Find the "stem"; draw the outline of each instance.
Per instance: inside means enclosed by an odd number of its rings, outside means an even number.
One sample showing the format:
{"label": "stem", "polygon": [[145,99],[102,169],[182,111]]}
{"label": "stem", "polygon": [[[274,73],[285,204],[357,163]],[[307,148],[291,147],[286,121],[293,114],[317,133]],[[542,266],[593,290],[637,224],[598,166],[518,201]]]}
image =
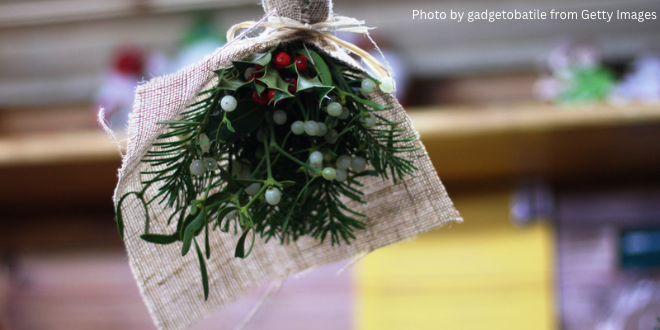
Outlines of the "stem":
{"label": "stem", "polygon": [[313,171],[318,174],[321,171],[319,170],[318,170],[294,157],[285,151],[277,145],[275,145],[274,148],[279,152],[288,158],[301,165]]}
{"label": "stem", "polygon": [[267,170],[268,180],[273,180],[272,173],[270,158],[270,150],[269,146],[268,139],[265,135],[264,138],[264,143],[266,162],[267,166]]}
{"label": "stem", "polygon": [[[286,217],[284,224],[282,228],[282,232],[285,233],[291,216],[294,210],[295,209],[300,198],[309,186],[315,179],[317,177],[314,177],[306,183],[306,184],[297,196],[293,204]],[[282,236],[282,241],[284,238],[284,236]]]}
{"label": "stem", "polygon": [[305,119],[306,122],[308,120],[308,116],[306,111],[301,101],[300,102],[300,98],[296,98],[296,102],[301,110]]}
{"label": "stem", "polygon": [[264,192],[267,188],[267,185],[264,184],[261,188],[258,193],[253,196],[250,200],[242,209],[246,210],[257,200],[260,195],[264,193]]}
{"label": "stem", "polygon": [[202,201],[205,202],[211,189],[213,181],[214,175],[216,173],[212,172],[209,178],[208,184],[203,197]]}

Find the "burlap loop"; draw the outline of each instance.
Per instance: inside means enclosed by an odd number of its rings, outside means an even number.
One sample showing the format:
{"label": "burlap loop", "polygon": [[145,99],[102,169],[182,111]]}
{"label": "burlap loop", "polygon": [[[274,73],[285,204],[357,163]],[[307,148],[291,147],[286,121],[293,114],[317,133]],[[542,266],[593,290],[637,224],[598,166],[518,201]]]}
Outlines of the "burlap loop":
{"label": "burlap loop", "polygon": [[[122,205],[125,227],[125,242],[131,267],[145,302],[158,328],[168,330],[184,329],[266,283],[327,263],[354,258],[379,248],[456,221],[462,221],[445,191],[418,135],[405,111],[392,95],[377,91],[372,94],[373,101],[390,106],[390,110],[381,113],[389,120],[402,123],[399,128],[405,129],[405,136],[416,138],[410,144],[411,152],[405,156],[413,160],[417,170],[414,175],[396,183],[368,176],[363,181],[367,205],[346,201],[348,207],[366,215],[367,230],[357,230],[355,241],[350,245],[331,246],[329,239],[322,244],[311,238],[303,238],[284,246],[273,240],[267,244],[258,238],[252,255],[244,260],[233,257],[237,237],[231,233],[213,232],[210,238],[211,258],[207,263],[210,286],[209,301],[204,301],[199,270],[194,252],[181,257],[181,244],[159,245],[147,243],[139,237],[144,231],[145,210],[141,202],[134,198],[127,198]],[[146,152],[153,149],[152,143],[167,128],[157,122],[177,120],[186,107],[198,99],[198,93],[216,83],[218,78],[213,71],[256,52],[263,52],[280,43],[284,43],[306,37],[298,34],[288,34],[280,39],[236,39],[202,61],[171,75],[155,79],[138,88],[128,131],[129,141],[119,174],[119,181],[114,197],[115,204],[126,193],[140,191],[144,180],[150,177],[142,173],[155,170],[150,165],[140,161]],[[322,37],[303,39],[309,46],[354,68],[362,70],[356,61],[329,39]],[[168,225],[167,221],[173,211],[155,203],[150,205],[151,233],[173,233],[177,224]],[[289,3],[303,3],[303,1],[265,0],[265,7]],[[146,201],[157,195],[159,187],[154,186],[143,193]],[[314,14],[315,19],[323,15]]]}
{"label": "burlap loop", "polygon": [[271,13],[274,9],[277,16],[284,17],[306,24],[314,24],[325,21],[330,17],[332,10],[332,2],[329,0],[263,0],[263,7],[266,13]]}

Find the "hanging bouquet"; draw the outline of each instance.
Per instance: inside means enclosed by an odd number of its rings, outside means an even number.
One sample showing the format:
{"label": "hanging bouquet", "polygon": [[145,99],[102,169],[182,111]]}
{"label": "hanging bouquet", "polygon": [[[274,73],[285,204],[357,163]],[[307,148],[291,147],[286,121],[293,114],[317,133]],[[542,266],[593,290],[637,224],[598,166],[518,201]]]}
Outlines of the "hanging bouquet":
{"label": "hanging bouquet", "polygon": [[[268,280],[283,277],[314,266],[356,256],[455,220],[459,220],[406,114],[390,93],[395,88],[389,72],[366,52],[333,36],[328,30],[368,31],[355,19],[331,16],[329,1],[301,1],[269,0],[263,2],[268,16],[259,22],[246,22],[233,27],[228,34],[228,45],[197,65],[142,86],[137,92],[135,108],[129,130],[129,143],[115,196],[118,229],[125,240],[131,265],[154,319],[160,328],[181,329]],[[379,76],[371,76],[346,54],[345,49],[361,57]],[[194,247],[199,273],[190,273],[189,251]],[[267,30],[253,39],[245,36],[260,26]],[[198,298],[194,283],[202,283],[203,300]],[[233,38],[236,31],[247,28],[241,37]]]}

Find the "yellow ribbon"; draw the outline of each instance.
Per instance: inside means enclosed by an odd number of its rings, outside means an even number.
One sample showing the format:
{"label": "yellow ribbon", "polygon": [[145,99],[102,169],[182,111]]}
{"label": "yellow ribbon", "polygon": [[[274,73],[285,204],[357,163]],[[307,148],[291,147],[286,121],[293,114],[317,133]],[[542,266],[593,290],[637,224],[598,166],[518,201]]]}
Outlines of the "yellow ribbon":
{"label": "yellow ribbon", "polygon": [[378,74],[380,79],[391,76],[390,72],[375,58],[366,51],[351,43],[343,40],[328,32],[328,31],[357,33],[369,35],[370,28],[363,26],[364,22],[352,18],[341,16],[335,16],[326,21],[313,24],[304,24],[290,18],[275,16],[271,13],[267,15],[268,20],[262,20],[258,22],[252,21],[247,21],[236,24],[229,29],[227,33],[227,38],[228,42],[233,41],[237,32],[242,29],[253,29],[259,27],[263,27],[271,29],[264,34],[251,40],[259,39],[284,38],[292,34],[302,31],[320,36],[324,38],[328,39],[362,59],[368,67]]}

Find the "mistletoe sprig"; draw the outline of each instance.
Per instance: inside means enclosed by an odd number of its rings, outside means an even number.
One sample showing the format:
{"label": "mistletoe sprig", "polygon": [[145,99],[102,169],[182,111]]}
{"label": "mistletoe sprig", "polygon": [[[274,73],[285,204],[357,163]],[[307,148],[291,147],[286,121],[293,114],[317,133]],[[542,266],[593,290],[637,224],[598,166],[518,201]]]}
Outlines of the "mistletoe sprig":
{"label": "mistletoe sprig", "polygon": [[[199,100],[187,108],[177,120],[161,122],[167,128],[141,160],[149,165],[150,170],[142,172],[142,190],[124,194],[117,205],[117,222],[120,233],[124,231],[122,204],[131,196],[138,199],[144,207],[145,223],[141,239],[154,244],[173,244],[181,242],[181,253],[184,257],[194,244],[199,261],[205,298],[209,298],[208,277],[205,260],[211,256],[209,237],[214,230],[239,234],[235,252],[236,257],[245,258],[251,253],[256,236],[286,244],[307,235],[321,242],[329,239],[332,245],[344,243],[349,244],[355,239],[354,230],[365,229],[364,215],[349,207],[346,200],[365,204],[360,178],[367,176],[377,176],[399,180],[416,170],[411,159],[403,156],[416,149],[400,126],[380,114],[389,108],[371,100],[369,96],[381,82],[300,42],[291,42],[265,52],[254,54],[217,71],[218,82],[214,87],[199,94]],[[177,223],[172,233],[151,233],[149,222],[166,220],[152,218],[149,207],[155,203],[172,211],[167,224]],[[203,233],[205,257],[197,241]]]}

